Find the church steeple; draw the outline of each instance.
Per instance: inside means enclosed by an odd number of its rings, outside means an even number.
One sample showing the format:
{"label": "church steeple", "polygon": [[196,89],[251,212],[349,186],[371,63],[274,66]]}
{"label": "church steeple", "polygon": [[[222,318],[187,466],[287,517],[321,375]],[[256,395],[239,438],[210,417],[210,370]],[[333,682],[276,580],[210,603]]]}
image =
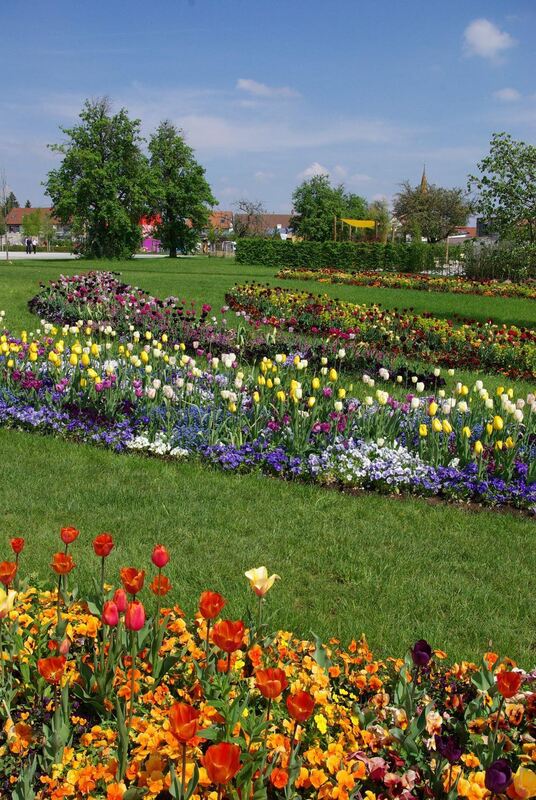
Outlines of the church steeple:
{"label": "church steeple", "polygon": [[428,191],[428,183],[426,175],[425,163],[423,166],[423,171],[420,184],[420,190],[421,194],[426,194]]}

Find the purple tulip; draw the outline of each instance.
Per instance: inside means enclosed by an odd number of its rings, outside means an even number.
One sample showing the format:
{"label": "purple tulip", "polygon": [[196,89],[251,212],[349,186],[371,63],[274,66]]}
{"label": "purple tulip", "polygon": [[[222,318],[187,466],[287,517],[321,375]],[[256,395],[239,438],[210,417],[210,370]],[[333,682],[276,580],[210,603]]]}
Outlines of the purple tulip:
{"label": "purple tulip", "polygon": [[440,735],[435,734],[435,743],[437,752],[451,764],[457,763],[461,757],[463,751],[457,740],[454,736]]}
{"label": "purple tulip", "polygon": [[506,759],[499,759],[494,762],[486,769],[485,778],[485,785],[488,790],[495,794],[502,794],[510,784],[512,780],[512,771]]}
{"label": "purple tulip", "polygon": [[411,651],[413,661],[416,666],[421,667],[428,665],[432,655],[432,649],[426,640],[422,639],[415,643]]}

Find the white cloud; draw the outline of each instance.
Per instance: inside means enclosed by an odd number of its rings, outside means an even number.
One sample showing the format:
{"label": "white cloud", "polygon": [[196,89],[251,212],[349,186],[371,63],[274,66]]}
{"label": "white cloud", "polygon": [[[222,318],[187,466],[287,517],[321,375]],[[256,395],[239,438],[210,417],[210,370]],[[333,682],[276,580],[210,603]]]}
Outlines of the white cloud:
{"label": "white cloud", "polygon": [[261,182],[265,182],[269,181],[275,177],[274,172],[260,170],[255,172],[254,176],[257,181]]}
{"label": "white cloud", "polygon": [[464,42],[467,55],[473,55],[492,60],[496,59],[503,51],[513,47],[516,43],[515,39],[508,33],[499,29],[495,24],[484,18],[480,18],[472,21],[466,28],[464,32]]}
{"label": "white cloud", "polygon": [[287,98],[300,97],[299,92],[289,87],[275,87],[250,79],[241,78],[237,80],[236,89],[246,92],[257,97],[270,98],[276,98],[278,97]]}
{"label": "white cloud", "polygon": [[348,183],[361,183],[371,181],[372,177],[366,174],[356,173],[351,175],[348,179]]}
{"label": "white cloud", "polygon": [[516,88],[507,87],[502,89],[498,90],[493,93],[494,98],[502,102],[515,102],[521,99],[521,94]]}
{"label": "white cloud", "polygon": [[307,167],[297,175],[297,178],[302,180],[311,178],[317,176],[323,175],[330,176],[330,171],[325,167],[318,162],[314,162]]}

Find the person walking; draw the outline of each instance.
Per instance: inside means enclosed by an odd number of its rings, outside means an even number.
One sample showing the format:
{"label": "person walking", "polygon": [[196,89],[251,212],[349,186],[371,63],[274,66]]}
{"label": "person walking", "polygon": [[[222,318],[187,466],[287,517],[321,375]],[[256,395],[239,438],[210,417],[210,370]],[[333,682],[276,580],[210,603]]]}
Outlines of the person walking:
{"label": "person walking", "polygon": [[27,237],[25,240],[26,250],[26,254],[31,254],[32,252],[32,241],[30,237]]}
{"label": "person walking", "polygon": [[34,238],[31,243],[32,244],[32,248],[33,254],[36,254],[37,249],[37,245],[38,243],[36,238]]}

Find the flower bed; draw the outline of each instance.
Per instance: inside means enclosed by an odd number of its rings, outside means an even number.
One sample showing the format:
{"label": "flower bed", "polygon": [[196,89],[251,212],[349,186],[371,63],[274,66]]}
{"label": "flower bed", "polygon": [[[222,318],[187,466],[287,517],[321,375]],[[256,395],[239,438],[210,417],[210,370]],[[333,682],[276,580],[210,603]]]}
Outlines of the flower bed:
{"label": "flower bed", "polygon": [[[201,354],[208,351],[215,356],[232,350],[240,353],[243,359],[253,361],[265,355],[268,347],[275,351],[274,336],[267,337],[245,325],[238,314],[238,319],[230,322],[225,315],[229,308],[221,308],[222,317],[210,316],[211,307],[205,303],[198,314],[194,304],[171,297],[164,300],[154,297],[140,289],[121,282],[118,273],[93,271],[68,277],[62,276],[51,283],[28,302],[30,310],[45,321],[72,326],[83,320],[97,332],[108,328],[123,336],[136,329],[149,332],[157,338],[164,336],[173,343],[185,343]],[[386,369],[391,373],[401,375],[406,386],[415,374],[428,388],[442,383],[433,374],[400,355],[392,355],[376,345],[365,345],[348,340],[346,364],[354,370],[365,370],[373,376]],[[337,342],[319,341],[306,336],[281,332],[276,345],[287,352],[300,352],[311,363],[319,364],[323,357],[335,359],[338,348]]]}
{"label": "flower bed", "polygon": [[342,339],[357,338],[360,342],[374,343],[387,349],[429,362],[480,370],[489,370],[515,377],[536,377],[536,331],[517,327],[487,323],[464,324],[456,327],[450,320],[439,319],[427,314],[419,315],[346,302],[326,296],[254,283],[233,287],[225,296],[232,310],[243,312],[249,319],[280,328],[304,332],[311,335],[328,335]]}
{"label": "flower bed", "polygon": [[[339,642],[306,641],[287,631],[269,632],[263,618],[269,592],[278,577],[261,567],[246,572],[254,600],[248,620],[237,619],[221,595],[207,590],[200,595],[196,617],[189,621],[170,598],[175,594],[165,573],[171,556],[163,545],[153,546],[150,574],[136,567],[124,567],[112,576],[105,562],[115,545],[111,534],[102,533],[93,540],[94,557],[76,528],[62,528],[60,550],[50,556],[56,590],[40,590],[24,583],[24,538],[11,539],[11,559],[0,563],[1,696],[4,722],[0,740],[0,794],[19,800],[93,799],[98,800],[254,798],[313,798],[378,800],[424,798],[530,798],[536,796],[536,675],[489,651],[480,665],[468,662],[449,664],[445,653],[419,639],[405,657],[375,659],[363,636],[346,647]],[[100,577],[91,596],[80,595],[74,583],[76,560],[93,557]],[[150,580],[152,616],[148,614],[145,584]]]}
{"label": "flower bed", "polygon": [[[241,363],[235,353],[189,355],[184,344],[170,345],[165,334],[158,340],[148,331],[121,338],[112,330],[46,327],[39,338],[0,336],[0,424],[59,434],[121,450],[140,450],[162,455],[198,458],[228,470],[261,470],[267,473],[334,486],[411,492],[531,509],[536,503],[536,400],[533,394],[516,399],[512,389],[501,388],[492,397],[480,380],[471,388],[455,381],[429,395],[415,375],[412,392],[398,400],[365,373],[362,378],[370,394],[359,400],[353,386],[341,376],[347,352],[340,347],[334,362],[324,358],[316,369],[300,354],[276,354],[274,358],[263,357],[255,366]],[[401,378],[381,369],[379,377],[385,387],[388,380]]]}
{"label": "flower bed", "polygon": [[493,297],[509,297],[531,299],[536,299],[536,281],[530,280],[524,283],[516,283],[489,279],[473,280],[459,276],[437,276],[429,274],[399,273],[379,272],[375,271],[351,272],[334,269],[315,269],[300,268],[296,269],[281,269],[275,277],[282,279],[313,280],[320,283],[339,284],[397,289],[406,289],[459,294],[472,294]]}

